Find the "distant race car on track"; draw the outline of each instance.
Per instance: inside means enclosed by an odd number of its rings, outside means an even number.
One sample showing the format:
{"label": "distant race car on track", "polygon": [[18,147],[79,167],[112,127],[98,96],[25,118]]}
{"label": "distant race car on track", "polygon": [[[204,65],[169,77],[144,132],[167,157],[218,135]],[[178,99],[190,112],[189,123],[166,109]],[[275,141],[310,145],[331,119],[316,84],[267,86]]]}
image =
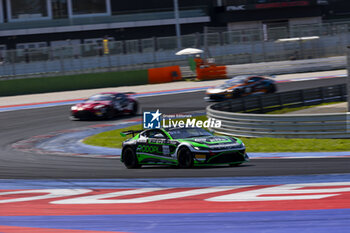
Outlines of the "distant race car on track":
{"label": "distant race car on track", "polygon": [[266,76],[252,75],[240,75],[234,77],[223,84],[213,88],[209,88],[206,92],[206,96],[204,99],[208,101],[219,101],[228,99],[241,97],[254,94],[274,93],[276,90],[276,86],[275,81],[270,78]]}
{"label": "distant race car on track", "polygon": [[137,114],[138,108],[138,103],[135,99],[131,97],[126,93],[108,92],[96,94],[86,99],[83,103],[79,103],[71,107],[71,115],[73,119],[85,119],[89,118],[102,119],[110,119],[120,114],[128,114],[133,115]]}
{"label": "distant race car on track", "polygon": [[123,142],[121,160],[127,168],[138,168],[144,165],[156,165],[160,164],[171,165],[176,165],[182,168],[188,168],[200,165],[212,165],[227,164],[233,166],[238,165],[249,160],[249,158],[245,151],[245,146],[241,140],[237,138],[226,136],[215,136],[204,129],[200,128],[162,128],[158,129],[151,129],[140,131],[128,131],[121,133],[122,137],[132,133],[133,137]]}

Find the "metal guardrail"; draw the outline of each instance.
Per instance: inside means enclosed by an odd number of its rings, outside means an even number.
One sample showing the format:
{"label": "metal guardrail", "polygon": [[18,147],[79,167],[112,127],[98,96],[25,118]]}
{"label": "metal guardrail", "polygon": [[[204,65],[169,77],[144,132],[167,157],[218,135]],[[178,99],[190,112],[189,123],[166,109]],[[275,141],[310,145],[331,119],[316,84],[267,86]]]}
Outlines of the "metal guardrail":
{"label": "metal guardrail", "polygon": [[262,113],[281,108],[312,105],[325,102],[342,101],[346,101],[346,87],[344,84],[335,86],[317,88],[286,92],[236,99],[214,104],[207,107],[207,114],[208,118],[214,118],[222,121],[221,128],[210,128],[215,132],[223,134],[246,137],[305,138],[350,138],[350,113],[305,114],[257,114],[258,112]]}

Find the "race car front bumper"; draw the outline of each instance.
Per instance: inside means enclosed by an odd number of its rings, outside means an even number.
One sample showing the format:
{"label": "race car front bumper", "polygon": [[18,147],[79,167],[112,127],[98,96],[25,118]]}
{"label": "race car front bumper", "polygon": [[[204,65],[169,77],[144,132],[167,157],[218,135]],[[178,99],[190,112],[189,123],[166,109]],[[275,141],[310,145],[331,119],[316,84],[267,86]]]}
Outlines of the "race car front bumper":
{"label": "race car front bumper", "polygon": [[228,98],[223,94],[206,94],[208,95],[204,97],[204,100],[209,102],[210,101],[222,101]]}
{"label": "race car front bumper", "polygon": [[72,116],[73,118],[84,119],[95,118],[99,118],[104,116],[104,113],[100,111],[84,110],[75,110],[77,111],[72,111]]}
{"label": "race car front bumper", "polygon": [[245,162],[249,160],[249,156],[246,154],[245,149],[240,149],[242,150],[227,151],[223,151],[217,152],[213,151],[205,152],[195,152],[193,158],[194,156],[194,162],[199,165],[202,164],[226,164],[237,163],[241,163]]}

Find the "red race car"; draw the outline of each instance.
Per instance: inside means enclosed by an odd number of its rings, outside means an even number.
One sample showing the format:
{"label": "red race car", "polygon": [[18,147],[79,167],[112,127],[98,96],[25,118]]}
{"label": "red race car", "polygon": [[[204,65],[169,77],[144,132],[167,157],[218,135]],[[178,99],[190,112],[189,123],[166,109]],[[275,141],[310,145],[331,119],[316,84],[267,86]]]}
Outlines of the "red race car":
{"label": "red race car", "polygon": [[136,115],[138,110],[138,102],[127,93],[107,92],[96,94],[86,99],[83,103],[79,103],[71,107],[71,113],[72,119],[92,119],[90,118],[99,119],[111,119],[120,114],[125,114]]}

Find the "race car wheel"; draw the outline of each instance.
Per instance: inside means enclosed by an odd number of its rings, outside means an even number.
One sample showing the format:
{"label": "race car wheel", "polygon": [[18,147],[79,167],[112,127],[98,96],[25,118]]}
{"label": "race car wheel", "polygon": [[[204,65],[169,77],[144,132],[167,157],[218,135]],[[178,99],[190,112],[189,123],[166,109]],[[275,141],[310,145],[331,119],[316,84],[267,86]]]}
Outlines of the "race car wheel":
{"label": "race car wheel", "polygon": [[133,106],[132,110],[130,114],[132,115],[136,115],[138,111],[138,105],[135,101],[133,104]]}
{"label": "race car wheel", "polygon": [[271,84],[268,89],[268,93],[272,93],[276,92],[276,86],[273,84]]}
{"label": "race car wheel", "polygon": [[107,119],[113,119],[114,117],[114,110],[111,108],[110,108],[106,109],[106,111],[104,117]]}
{"label": "race car wheel", "polygon": [[232,93],[232,98],[239,98],[241,95],[241,91],[239,89],[235,89]]}
{"label": "race car wheel", "polygon": [[138,160],[135,151],[130,147],[128,147],[124,149],[122,153],[122,157],[124,165],[129,169],[140,168],[141,166],[138,162]]}
{"label": "race car wheel", "polygon": [[183,168],[189,168],[193,167],[194,162],[192,153],[191,152],[188,148],[184,147],[183,147],[179,149],[178,154],[178,167]]}

